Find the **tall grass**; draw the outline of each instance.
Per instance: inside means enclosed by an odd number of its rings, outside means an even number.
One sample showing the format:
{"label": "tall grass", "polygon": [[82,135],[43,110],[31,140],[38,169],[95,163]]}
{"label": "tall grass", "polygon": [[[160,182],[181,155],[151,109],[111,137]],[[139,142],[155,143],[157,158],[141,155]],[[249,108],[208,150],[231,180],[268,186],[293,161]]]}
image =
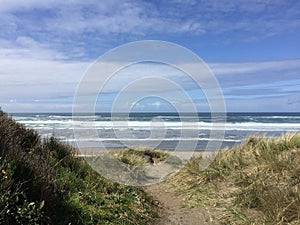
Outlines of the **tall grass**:
{"label": "tall grass", "polygon": [[53,138],[42,141],[39,136],[35,131],[28,129],[16,122],[0,110],[0,224],[53,224],[57,225],[74,224],[80,224],[84,225],[95,224],[145,224],[152,218],[156,216],[154,209],[155,205],[151,198],[147,196],[143,190],[138,188],[116,184],[96,174],[83,159],[74,156],[75,152],[72,147],[62,144]]}
{"label": "tall grass", "polygon": [[126,164],[136,166],[145,166],[158,163],[167,159],[170,155],[169,153],[165,151],[155,150],[146,150],[126,149],[122,149],[122,150],[114,154],[113,156],[117,159]]}
{"label": "tall grass", "polygon": [[203,204],[209,205],[213,207],[223,208],[224,215],[215,218],[226,224],[300,224],[300,133],[285,134],[279,138],[267,138],[263,136],[251,136],[240,146],[236,146],[230,149],[226,149],[221,151],[210,166],[204,171],[199,171],[198,167],[201,157],[192,159],[179,173],[168,181],[178,187],[183,195],[190,196],[192,205]]}

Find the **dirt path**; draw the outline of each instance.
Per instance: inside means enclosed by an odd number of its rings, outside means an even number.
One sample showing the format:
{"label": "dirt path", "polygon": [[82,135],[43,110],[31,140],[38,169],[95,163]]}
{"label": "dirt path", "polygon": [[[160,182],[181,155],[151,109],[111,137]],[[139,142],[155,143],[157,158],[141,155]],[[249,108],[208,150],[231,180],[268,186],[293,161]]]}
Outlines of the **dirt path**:
{"label": "dirt path", "polygon": [[160,202],[162,208],[161,213],[161,217],[154,221],[153,224],[158,225],[191,225],[212,224],[218,224],[214,222],[210,222],[210,212],[206,209],[202,207],[198,207],[192,208],[183,207],[184,201],[183,197],[176,193],[175,189],[169,185],[165,183],[161,183],[148,186],[144,189],[158,201]]}

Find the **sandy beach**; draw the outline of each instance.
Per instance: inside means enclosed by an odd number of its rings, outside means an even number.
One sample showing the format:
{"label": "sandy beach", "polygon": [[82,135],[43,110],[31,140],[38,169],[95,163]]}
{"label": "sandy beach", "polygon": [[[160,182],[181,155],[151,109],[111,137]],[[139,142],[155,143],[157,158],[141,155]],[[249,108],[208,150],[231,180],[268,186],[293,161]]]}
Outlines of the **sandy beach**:
{"label": "sandy beach", "polygon": [[[81,157],[87,157],[100,155],[110,153],[116,153],[122,150],[129,149],[126,147],[110,147],[106,148],[98,147],[87,147],[83,148],[77,149],[76,156]],[[191,157],[195,156],[196,157],[206,153],[206,154],[211,152],[213,151],[195,150],[194,151],[188,150],[177,150],[175,151],[162,149],[158,149],[156,150],[164,151],[168,152],[171,155],[178,156],[184,161],[188,161]],[[145,146],[144,148],[138,147],[140,148],[131,148],[135,150],[144,151],[148,149]]]}

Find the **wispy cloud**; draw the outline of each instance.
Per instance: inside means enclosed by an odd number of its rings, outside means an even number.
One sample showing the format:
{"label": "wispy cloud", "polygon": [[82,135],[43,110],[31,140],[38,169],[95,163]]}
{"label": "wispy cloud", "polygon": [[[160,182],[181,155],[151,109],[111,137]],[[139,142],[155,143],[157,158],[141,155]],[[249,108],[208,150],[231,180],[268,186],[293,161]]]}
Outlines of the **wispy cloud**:
{"label": "wispy cloud", "polygon": [[122,43],[143,38],[156,38],[162,35],[190,35],[194,37],[205,35],[222,35],[221,41],[235,41],[260,39],[269,36],[286,33],[293,33],[300,25],[299,15],[300,3],[293,1],[218,1],[183,1],[159,3],[139,1],[102,1],[101,5],[97,0],[81,1],[64,1],[50,0],[46,1],[30,0],[26,1],[10,0],[2,0],[0,6],[0,18],[1,32],[0,37],[15,40],[19,37],[26,36],[43,43],[66,52],[71,56],[73,52],[71,46],[81,49],[81,57],[88,53],[82,50],[86,48],[95,47],[107,50],[114,43]]}
{"label": "wispy cloud", "polygon": [[75,88],[88,65],[86,62],[69,62],[61,60],[61,56],[57,57],[57,52],[48,49],[44,49],[39,47],[36,52],[34,49],[18,48],[0,49],[0,65],[1,63],[0,72],[1,81],[0,86],[0,103],[10,103],[13,98],[14,103],[23,102],[33,102],[37,100],[56,99],[67,96],[68,98],[74,95]]}
{"label": "wispy cloud", "polygon": [[[38,44],[26,38],[20,42],[39,47],[38,54],[33,52],[28,52],[21,48],[8,51],[0,57],[1,66],[0,73],[2,81],[0,85],[0,101],[3,107],[13,110],[17,108],[32,110],[61,110],[70,111],[77,86],[91,62],[74,62],[66,61],[61,58],[55,59],[56,52],[42,47]],[[299,77],[300,65],[299,60],[287,60],[283,61],[256,62],[209,63],[220,84],[227,104],[231,110],[235,110],[238,101],[249,101],[256,105],[265,106],[263,101],[274,98],[273,105],[280,99],[285,98],[285,102],[290,108],[295,109],[295,105],[300,104],[295,101],[299,96],[300,81]],[[176,96],[176,91],[186,91],[200,109],[208,109],[205,97],[197,85],[183,72],[173,67],[164,64],[140,63],[125,68],[117,73],[109,80],[101,91],[102,109],[109,110],[114,99],[121,90],[132,83],[141,82],[126,91],[129,99],[131,95],[147,96],[162,93],[166,96]],[[155,101],[156,102],[146,102],[144,106],[140,103],[135,106],[141,109],[163,107],[170,110],[170,107],[163,102]],[[179,89],[173,85],[167,86],[165,80],[178,85]],[[177,100],[183,105],[187,103],[178,97]],[[54,59],[43,58],[43,54],[50,56]],[[97,90],[90,95],[98,95],[100,90]],[[88,86],[87,94],[92,88],[92,83]],[[146,78],[146,83],[141,79]],[[27,53],[27,59],[23,56]]]}
{"label": "wispy cloud", "polygon": [[264,85],[272,83],[290,81],[299,81],[300,62],[299,58],[295,60],[291,60],[256,62],[217,63],[209,63],[213,71],[216,75],[218,77],[219,81],[223,87],[238,86],[243,86],[259,84],[264,84]]}

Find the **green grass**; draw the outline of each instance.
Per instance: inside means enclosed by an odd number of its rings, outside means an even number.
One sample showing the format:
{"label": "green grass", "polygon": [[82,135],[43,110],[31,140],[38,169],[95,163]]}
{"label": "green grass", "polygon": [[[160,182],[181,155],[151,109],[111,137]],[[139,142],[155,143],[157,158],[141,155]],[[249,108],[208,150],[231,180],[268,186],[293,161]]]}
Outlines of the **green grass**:
{"label": "green grass", "polygon": [[215,221],[220,221],[220,224],[300,224],[300,133],[294,133],[285,135],[279,138],[268,138],[261,136],[250,136],[242,145],[220,151],[210,166],[205,171],[199,171],[199,164],[201,157],[191,159],[180,172],[167,181],[176,186],[180,193],[189,199],[186,205],[193,206],[201,205],[208,207],[222,209],[223,213],[215,217]]}
{"label": "green grass", "polygon": [[147,150],[127,149],[122,149],[122,150],[112,155],[115,157],[115,158],[126,164],[136,166],[147,166],[149,165],[158,163],[167,159],[170,155],[167,151],[157,150]]}
{"label": "green grass", "polygon": [[172,175],[175,171],[179,169],[182,164],[182,162],[178,157],[171,155],[168,151],[124,148],[107,153],[102,154],[95,156],[90,156],[86,157],[87,162],[97,171],[102,174],[108,177],[112,180],[130,185],[137,186],[143,186],[159,182],[166,177]]}
{"label": "green grass", "polygon": [[17,123],[0,110],[0,224],[53,224],[58,225],[73,224],[81,224],[85,225],[94,224],[146,224],[156,215],[154,202],[142,189],[134,187],[117,184],[102,177],[91,169],[84,159],[75,157],[75,150],[71,147],[63,144],[59,142],[54,138],[42,141],[35,131],[28,129]]}

